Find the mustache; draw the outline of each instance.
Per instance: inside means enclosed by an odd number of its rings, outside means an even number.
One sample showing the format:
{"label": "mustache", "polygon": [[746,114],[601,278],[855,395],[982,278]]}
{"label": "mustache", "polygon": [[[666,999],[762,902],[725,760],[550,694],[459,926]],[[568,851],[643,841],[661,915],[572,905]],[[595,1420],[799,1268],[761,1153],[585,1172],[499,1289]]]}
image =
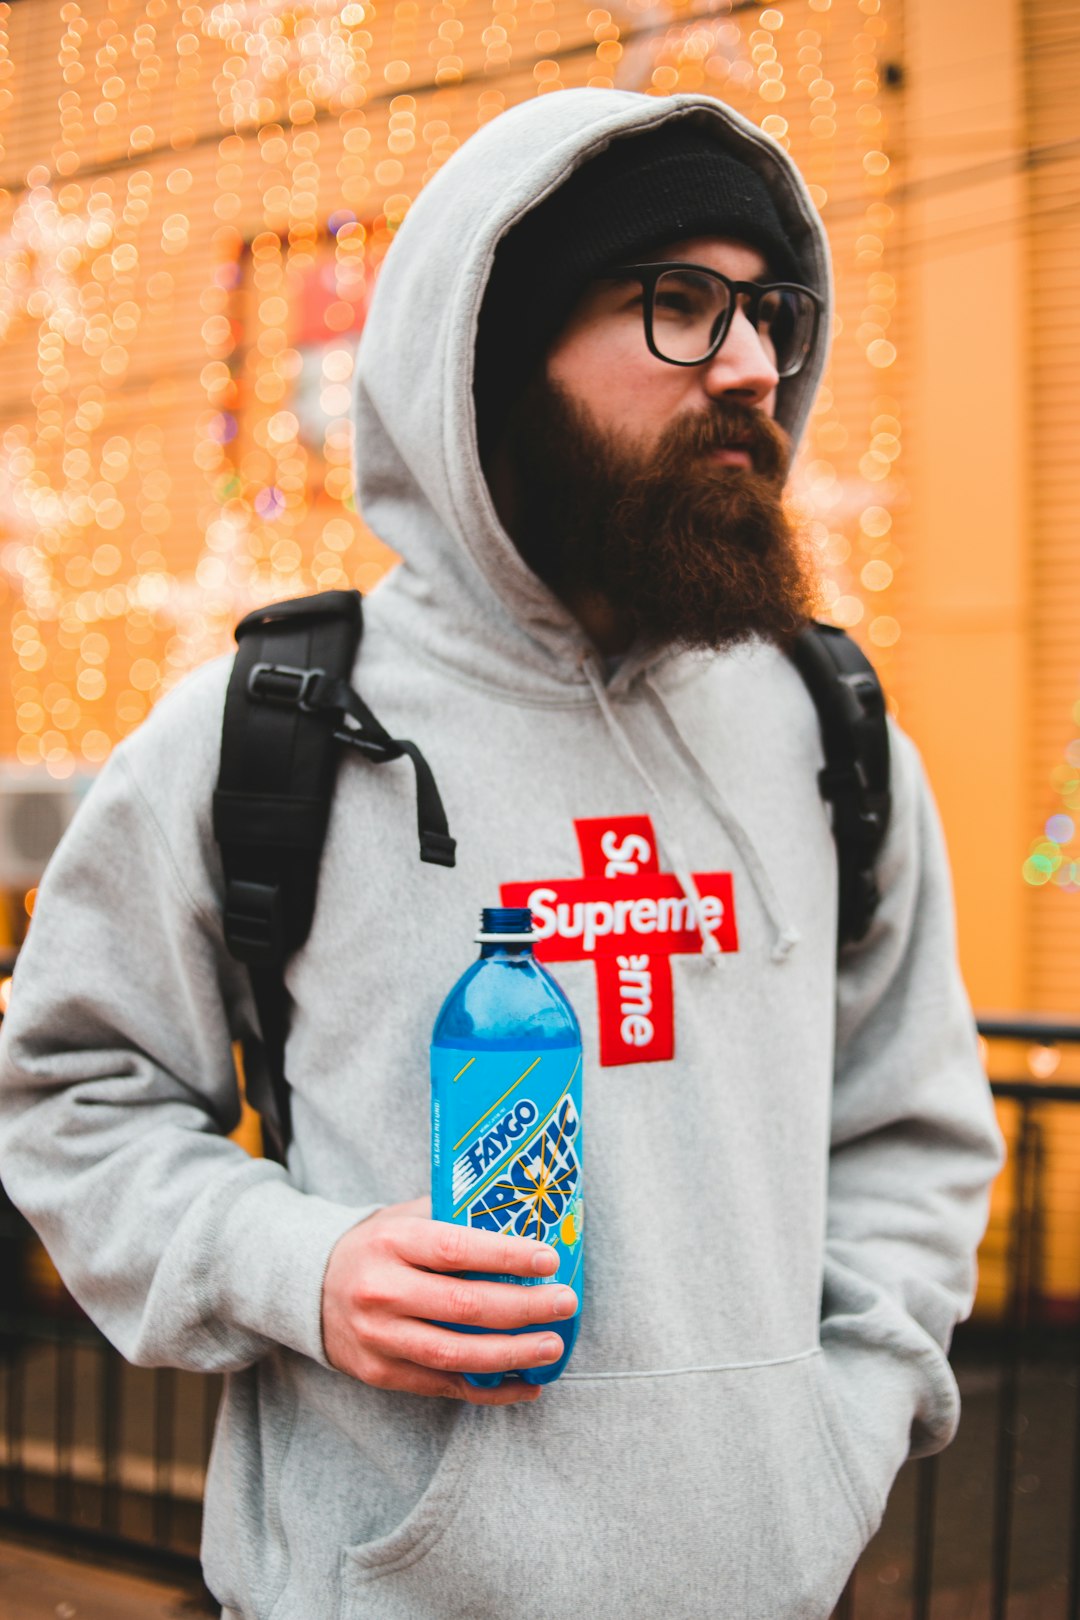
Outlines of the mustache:
{"label": "mustache", "polygon": [[748,451],[755,473],[771,481],[782,482],[786,475],[790,454],[790,438],[779,425],[762,411],[732,401],[720,401],[713,409],[688,412],[675,418],[660,437],[656,449],[655,461],[662,467],[673,469],[722,449],[737,447]]}

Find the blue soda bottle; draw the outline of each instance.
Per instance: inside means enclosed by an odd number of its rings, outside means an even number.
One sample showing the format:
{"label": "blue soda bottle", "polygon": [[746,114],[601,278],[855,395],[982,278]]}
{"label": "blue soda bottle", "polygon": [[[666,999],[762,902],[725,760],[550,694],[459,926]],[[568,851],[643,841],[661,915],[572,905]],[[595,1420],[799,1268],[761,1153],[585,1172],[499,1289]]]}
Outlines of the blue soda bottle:
{"label": "blue soda bottle", "polygon": [[[527,1285],[571,1284],[581,1301],[583,1240],[581,1093],[581,1038],[577,1020],[565,993],[533,954],[532,915],[528,908],[485,908],[482,912],[479,959],[458,979],[437,1016],[431,1044],[432,1120],[432,1201],[434,1218],[500,1234],[531,1238],[552,1245],[560,1261],[557,1275],[533,1280],[497,1274],[493,1279]],[[511,1331],[558,1333],[566,1349],[556,1363],[518,1373],[526,1382],[543,1385],[559,1377],[570,1359],[580,1325],[581,1305],[571,1319]],[[466,1374],[467,1381],[478,1387],[497,1387],[504,1374]],[[493,1273],[469,1273],[490,1280]]]}

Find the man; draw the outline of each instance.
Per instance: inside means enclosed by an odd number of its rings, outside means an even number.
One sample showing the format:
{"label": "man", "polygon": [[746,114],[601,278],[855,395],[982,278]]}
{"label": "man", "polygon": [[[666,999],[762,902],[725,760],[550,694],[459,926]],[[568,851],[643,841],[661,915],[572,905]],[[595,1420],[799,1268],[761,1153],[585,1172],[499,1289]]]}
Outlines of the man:
{"label": "man", "polygon": [[[238,1112],[230,1044],[254,1019],[247,983],[221,942],[222,879],[210,823],[227,661],[198,672],[116,751],[44,879],[2,1046],[2,1174],[85,1307],[132,1360],[228,1372],[206,1495],[206,1578],[231,1619],[526,1620],[582,1609],[602,1620],[825,1620],[906,1456],[946,1445],[958,1414],[945,1348],[967,1309],[999,1141],[955,959],[943,842],[914,747],[893,727],[893,815],[879,870],[884,897],[867,938],[836,957],[836,852],[816,781],[822,758],[815,709],[781,648],[811,606],[807,564],[779,497],[825,361],[830,291],[826,237],[792,162],[748,122],[707,98],[566,92],[514,109],[469,141],[417,200],[385,264],[360,352],[356,406],[359,496],[367,519],[404,560],[369,600],[354,682],[390,728],[418,737],[437,774],[459,847],[453,872],[416,862],[408,768],[342,763],[311,935],[289,968],[293,1141],[287,1169],[247,1158],[222,1135]],[[456,1279],[459,1270],[550,1276],[545,1246],[428,1219],[428,1036],[442,997],[466,962],[477,908],[528,903],[584,1028],[589,1252],[578,1349],[557,1385],[472,1389],[461,1373],[535,1366],[558,1353],[535,1328],[576,1308],[571,1289]],[[623,1017],[621,974],[648,983],[648,1016]],[[436,1321],[488,1326],[488,1336],[458,1335]]]}

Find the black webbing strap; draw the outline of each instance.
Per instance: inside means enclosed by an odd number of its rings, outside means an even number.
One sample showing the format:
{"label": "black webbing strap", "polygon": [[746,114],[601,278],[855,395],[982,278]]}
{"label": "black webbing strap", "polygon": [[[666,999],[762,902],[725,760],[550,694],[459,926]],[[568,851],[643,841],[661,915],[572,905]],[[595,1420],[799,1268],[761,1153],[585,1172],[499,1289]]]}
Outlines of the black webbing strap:
{"label": "black webbing strap", "polygon": [[219,776],[213,803],[213,828],[221,849],[225,880],[224,937],[230,953],[248,967],[262,1038],[245,1044],[245,1076],[248,1098],[261,1116],[268,1155],[283,1161],[291,1134],[290,1094],[283,1061],[290,1009],[283,978],[287,961],[308,936],[313,918],[319,870],[342,742],[379,764],[408,755],[415,769],[421,860],[452,867],[454,847],[434,777],[416,745],[390,736],[348,683],[363,625],[360,592],[344,590],[275,604],[248,615],[235,629],[238,646],[225,703]]}
{"label": "black webbing strap", "polygon": [[456,842],[450,834],[445,813],[432,771],[418,747],[409,740],[392,738],[348,682],[321,675],[312,685],[307,701],[314,710],[333,712],[341,722],[334,732],[335,739],[357,749],[376,764],[408,756],[415,772],[418,833],[421,860],[431,864],[454,867]]}
{"label": "black webbing strap", "polygon": [[891,808],[889,745],[884,696],[875,670],[856,643],[841,628],[814,622],[798,634],[790,655],[808,688],[818,712],[826,762],[818,777],[821,793],[832,805],[832,826],[838,854],[839,897],[838,948],[864,938],[881,897],[874,866],[887,831]]}

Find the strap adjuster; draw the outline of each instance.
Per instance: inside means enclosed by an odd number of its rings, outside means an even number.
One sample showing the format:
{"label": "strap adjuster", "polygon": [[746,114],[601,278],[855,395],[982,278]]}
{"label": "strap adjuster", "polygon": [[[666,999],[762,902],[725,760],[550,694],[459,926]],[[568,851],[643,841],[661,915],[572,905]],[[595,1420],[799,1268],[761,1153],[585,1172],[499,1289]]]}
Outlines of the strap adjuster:
{"label": "strap adjuster", "polygon": [[862,760],[855,758],[845,765],[824,767],[818,773],[820,791],[823,797],[835,803],[842,799],[852,800],[861,805],[869,795],[870,790]]}
{"label": "strap adjuster", "polygon": [[278,885],[232,879],[227,885],[224,912],[224,932],[229,951],[240,961],[255,965],[284,956],[284,932],[280,889]]}
{"label": "strap adjuster", "polygon": [[280,706],[297,707],[304,712],[315,712],[315,707],[310,700],[315,683],[327,674],[323,668],[308,669],[260,661],[252,667],[247,680],[247,695],[258,701]]}

